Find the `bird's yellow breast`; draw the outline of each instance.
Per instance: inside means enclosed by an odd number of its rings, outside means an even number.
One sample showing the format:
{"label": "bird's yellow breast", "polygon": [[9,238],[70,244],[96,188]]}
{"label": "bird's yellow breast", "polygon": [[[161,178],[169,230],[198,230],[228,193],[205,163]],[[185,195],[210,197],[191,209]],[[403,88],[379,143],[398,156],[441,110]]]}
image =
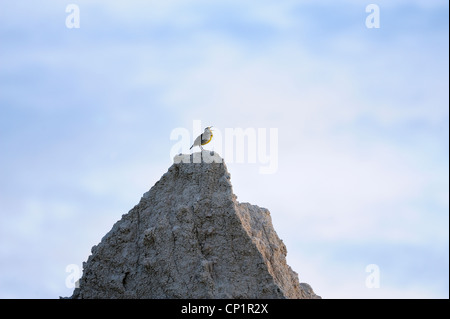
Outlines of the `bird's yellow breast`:
{"label": "bird's yellow breast", "polygon": [[205,145],[209,143],[211,140],[213,136],[212,132],[209,139],[210,140],[204,141],[202,141],[201,145]]}

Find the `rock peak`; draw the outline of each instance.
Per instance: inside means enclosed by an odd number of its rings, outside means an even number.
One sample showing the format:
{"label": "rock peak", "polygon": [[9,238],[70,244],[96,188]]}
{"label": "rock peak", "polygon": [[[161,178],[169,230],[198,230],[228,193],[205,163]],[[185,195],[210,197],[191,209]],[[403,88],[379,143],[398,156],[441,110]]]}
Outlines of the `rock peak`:
{"label": "rock peak", "polygon": [[223,160],[218,153],[213,151],[203,150],[204,151],[187,154],[179,154],[174,157],[174,164],[185,163],[185,164],[194,163],[198,163],[196,164],[203,163],[209,164],[212,163],[223,163]]}
{"label": "rock peak", "polygon": [[287,248],[273,229],[269,210],[247,203],[239,203],[233,193],[229,173],[223,160],[217,153],[205,151],[191,154],[182,154],[175,156],[174,163],[155,185],[143,195],[139,203],[120,219],[93,250],[84,266],[83,275],[71,298],[319,298],[308,284],[299,283],[298,276],[286,263]]}

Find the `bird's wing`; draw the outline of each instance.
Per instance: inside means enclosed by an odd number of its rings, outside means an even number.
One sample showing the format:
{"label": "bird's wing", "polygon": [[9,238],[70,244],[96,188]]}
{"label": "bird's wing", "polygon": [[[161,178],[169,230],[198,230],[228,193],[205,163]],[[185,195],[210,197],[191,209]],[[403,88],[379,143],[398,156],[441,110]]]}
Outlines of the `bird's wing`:
{"label": "bird's wing", "polygon": [[202,135],[204,134],[202,134],[198,136],[195,140],[193,144],[193,146],[197,146],[201,145],[202,139]]}

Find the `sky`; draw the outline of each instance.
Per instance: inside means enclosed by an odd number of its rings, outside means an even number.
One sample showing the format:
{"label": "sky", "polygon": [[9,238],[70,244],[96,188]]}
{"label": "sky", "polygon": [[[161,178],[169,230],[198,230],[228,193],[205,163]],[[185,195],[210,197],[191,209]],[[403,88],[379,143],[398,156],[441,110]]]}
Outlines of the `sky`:
{"label": "sky", "polygon": [[[170,137],[177,131],[188,132],[190,140],[182,143],[192,143],[200,127],[214,126],[217,133],[207,148],[221,153],[230,173],[237,200],[269,208],[275,230],[288,248],[287,262],[299,275],[300,282],[308,282],[322,298],[449,298],[449,35],[448,0],[342,1],[195,0],[111,1],[1,0],[0,11],[0,298],[56,298],[73,294],[73,278],[90,254],[90,250],[169,168],[179,140]],[[276,168],[267,175],[260,171],[268,162],[245,153],[244,161],[237,160],[235,146],[227,145],[226,132],[240,128],[252,132],[278,132],[273,146],[268,141],[266,150],[276,161]],[[380,28],[367,28],[368,4],[377,4]],[[70,3],[79,8],[79,27],[70,28],[74,11],[65,12]]]}

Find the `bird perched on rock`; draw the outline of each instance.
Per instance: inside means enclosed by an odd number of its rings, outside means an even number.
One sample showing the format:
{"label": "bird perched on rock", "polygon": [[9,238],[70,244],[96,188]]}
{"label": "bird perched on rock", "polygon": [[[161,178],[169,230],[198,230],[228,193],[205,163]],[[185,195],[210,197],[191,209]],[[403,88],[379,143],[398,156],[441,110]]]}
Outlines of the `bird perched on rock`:
{"label": "bird perched on rock", "polygon": [[206,127],[203,133],[198,136],[195,140],[193,144],[190,148],[191,150],[194,146],[198,146],[203,150],[202,144],[203,145],[204,145],[208,144],[211,140],[213,136],[212,130],[212,126],[208,126],[210,127]]}

